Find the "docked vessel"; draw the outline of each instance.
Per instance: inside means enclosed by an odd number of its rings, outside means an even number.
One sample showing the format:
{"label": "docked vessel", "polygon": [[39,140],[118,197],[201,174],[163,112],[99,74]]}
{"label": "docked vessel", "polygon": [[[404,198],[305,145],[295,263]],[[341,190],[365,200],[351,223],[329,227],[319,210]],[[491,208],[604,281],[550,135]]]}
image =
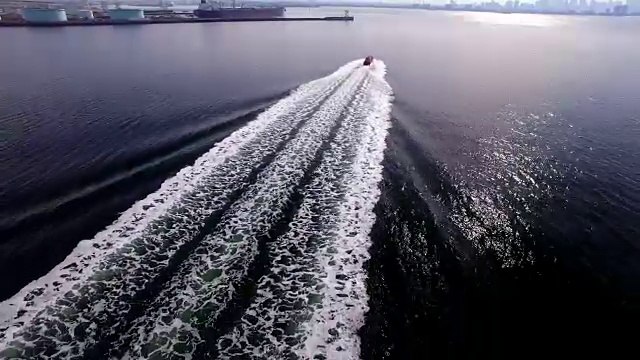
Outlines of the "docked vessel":
{"label": "docked vessel", "polygon": [[271,18],[284,16],[285,8],[280,6],[258,7],[235,7],[235,0],[231,7],[224,7],[219,3],[209,4],[206,0],[202,0],[199,8],[194,11],[194,15],[199,18],[220,18],[224,19],[235,18],[240,19],[263,18]]}

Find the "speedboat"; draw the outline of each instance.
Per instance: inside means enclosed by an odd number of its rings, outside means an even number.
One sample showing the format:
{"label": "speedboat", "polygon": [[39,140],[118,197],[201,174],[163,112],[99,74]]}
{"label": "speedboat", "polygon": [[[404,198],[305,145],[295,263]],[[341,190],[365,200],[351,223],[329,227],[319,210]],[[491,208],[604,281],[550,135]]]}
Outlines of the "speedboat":
{"label": "speedboat", "polygon": [[372,64],[374,60],[374,59],[372,55],[370,55],[366,57],[363,64],[364,66],[368,66]]}

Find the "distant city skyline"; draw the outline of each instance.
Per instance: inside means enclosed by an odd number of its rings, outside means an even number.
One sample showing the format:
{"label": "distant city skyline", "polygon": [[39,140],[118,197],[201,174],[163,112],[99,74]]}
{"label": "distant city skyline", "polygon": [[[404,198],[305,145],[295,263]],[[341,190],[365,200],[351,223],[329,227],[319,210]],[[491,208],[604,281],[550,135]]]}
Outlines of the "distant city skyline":
{"label": "distant city skyline", "polygon": [[345,3],[345,5],[351,4],[394,5],[412,5],[420,7],[431,7],[432,9],[467,10],[481,11],[539,13],[557,13],[625,15],[630,14],[640,14],[640,0],[474,0],[377,0],[280,0],[271,0],[291,3],[295,2],[325,4],[329,3],[334,4]]}

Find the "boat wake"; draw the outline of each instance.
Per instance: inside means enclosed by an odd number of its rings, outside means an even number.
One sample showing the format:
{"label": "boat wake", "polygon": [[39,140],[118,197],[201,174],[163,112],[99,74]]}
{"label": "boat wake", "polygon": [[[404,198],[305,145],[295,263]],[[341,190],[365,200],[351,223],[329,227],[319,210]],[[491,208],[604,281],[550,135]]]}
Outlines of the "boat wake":
{"label": "boat wake", "polygon": [[124,212],[117,221],[90,240],[82,241],[68,257],[45,276],[28,285],[10,299],[0,303],[0,356],[14,358],[229,358],[235,356],[257,358],[358,358],[360,345],[357,331],[362,325],[367,304],[363,263],[368,259],[369,233],[374,221],[373,207],[379,196],[378,184],[382,176],[382,161],[391,107],[391,87],[384,81],[385,65],[379,60],[374,68],[360,67],[360,60],[346,64],[329,76],[304,84],[227,138],[162,185],[160,189]]}

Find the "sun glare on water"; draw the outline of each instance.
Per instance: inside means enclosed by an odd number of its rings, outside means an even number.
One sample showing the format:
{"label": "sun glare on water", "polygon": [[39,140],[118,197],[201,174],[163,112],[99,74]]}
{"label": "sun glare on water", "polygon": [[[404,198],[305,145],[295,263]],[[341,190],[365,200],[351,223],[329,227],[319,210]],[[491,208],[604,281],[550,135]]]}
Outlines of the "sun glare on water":
{"label": "sun glare on water", "polygon": [[558,26],[564,24],[561,18],[557,16],[537,14],[496,13],[482,12],[463,12],[455,14],[461,17],[466,21],[482,23],[492,25],[509,25],[526,26],[543,27]]}

